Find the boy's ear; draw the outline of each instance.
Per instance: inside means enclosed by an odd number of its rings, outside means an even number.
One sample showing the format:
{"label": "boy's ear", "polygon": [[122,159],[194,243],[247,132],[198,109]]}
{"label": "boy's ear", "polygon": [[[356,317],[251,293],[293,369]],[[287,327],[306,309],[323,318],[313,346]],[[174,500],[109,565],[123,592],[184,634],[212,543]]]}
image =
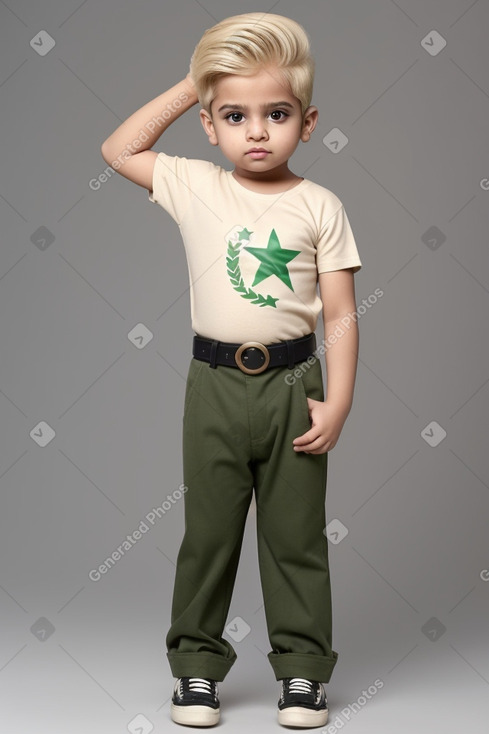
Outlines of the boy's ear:
{"label": "boy's ear", "polygon": [[199,110],[199,116],[204,129],[209,138],[209,142],[213,145],[218,145],[218,142],[213,123],[212,119],[209,113],[204,109]]}
{"label": "boy's ear", "polygon": [[318,120],[319,114],[317,107],[313,106],[309,106],[306,110],[303,117],[303,123],[301,133],[301,140],[305,142],[309,141],[311,133],[315,128],[317,124]]}

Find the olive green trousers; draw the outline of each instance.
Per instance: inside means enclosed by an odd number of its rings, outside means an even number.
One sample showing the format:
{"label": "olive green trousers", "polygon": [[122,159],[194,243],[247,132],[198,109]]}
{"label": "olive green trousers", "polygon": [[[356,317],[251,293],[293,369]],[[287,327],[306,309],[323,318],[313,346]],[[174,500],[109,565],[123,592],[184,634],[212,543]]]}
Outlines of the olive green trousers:
{"label": "olive green trousers", "polygon": [[[307,398],[325,400],[320,359],[310,363],[272,368],[251,376],[236,368],[219,365],[212,369],[209,363],[192,358],[188,373],[183,416],[183,449],[185,530],[177,558],[170,626],[166,639],[167,654],[173,677],[194,676],[223,681],[237,657],[235,649],[223,635],[232,596],[249,506],[255,489],[258,559],[268,635],[272,650],[267,656],[277,679],[297,676],[328,683],[339,654],[332,649],[332,611],[325,510],[328,453],[317,455],[294,451],[292,441],[311,427]],[[252,626],[246,619],[235,624],[233,641]]]}

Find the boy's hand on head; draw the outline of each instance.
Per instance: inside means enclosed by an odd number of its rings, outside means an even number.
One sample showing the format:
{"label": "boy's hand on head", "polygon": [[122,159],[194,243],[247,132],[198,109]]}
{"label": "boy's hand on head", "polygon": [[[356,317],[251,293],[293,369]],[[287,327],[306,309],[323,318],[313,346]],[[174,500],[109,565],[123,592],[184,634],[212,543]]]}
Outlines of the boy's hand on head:
{"label": "boy's hand on head", "polygon": [[311,398],[307,397],[310,418],[312,424],[310,430],[293,440],[293,450],[297,452],[303,452],[313,454],[323,454],[330,450],[336,445],[349,411],[327,401],[318,401]]}

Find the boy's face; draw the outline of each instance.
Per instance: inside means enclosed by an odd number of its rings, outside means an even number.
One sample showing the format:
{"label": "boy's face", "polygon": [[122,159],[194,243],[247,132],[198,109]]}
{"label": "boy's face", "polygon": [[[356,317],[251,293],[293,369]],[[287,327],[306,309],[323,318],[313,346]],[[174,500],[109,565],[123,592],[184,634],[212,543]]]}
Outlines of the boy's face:
{"label": "boy's face", "polygon": [[[303,117],[300,102],[283,82],[274,67],[268,67],[251,76],[227,75],[219,80],[211,108],[212,117],[204,110],[200,110],[200,117],[211,144],[220,146],[223,153],[235,166],[236,173],[246,178],[268,180],[279,180],[289,175],[287,162],[301,140],[307,142],[317,122],[318,112],[315,107],[309,107]],[[262,153],[250,152],[255,148],[264,149]]]}

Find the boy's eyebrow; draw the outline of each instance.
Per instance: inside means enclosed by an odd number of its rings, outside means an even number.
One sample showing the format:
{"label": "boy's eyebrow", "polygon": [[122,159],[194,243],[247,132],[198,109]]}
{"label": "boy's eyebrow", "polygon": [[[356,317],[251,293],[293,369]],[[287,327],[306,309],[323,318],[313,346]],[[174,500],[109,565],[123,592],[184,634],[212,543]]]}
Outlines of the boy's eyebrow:
{"label": "boy's eyebrow", "polygon": [[[262,110],[268,109],[276,107],[288,107],[294,109],[293,105],[287,101],[278,101],[260,105]],[[237,104],[230,104],[228,103],[221,106],[217,111],[220,112],[227,109],[236,109],[241,111],[245,111],[249,108],[245,105]]]}

